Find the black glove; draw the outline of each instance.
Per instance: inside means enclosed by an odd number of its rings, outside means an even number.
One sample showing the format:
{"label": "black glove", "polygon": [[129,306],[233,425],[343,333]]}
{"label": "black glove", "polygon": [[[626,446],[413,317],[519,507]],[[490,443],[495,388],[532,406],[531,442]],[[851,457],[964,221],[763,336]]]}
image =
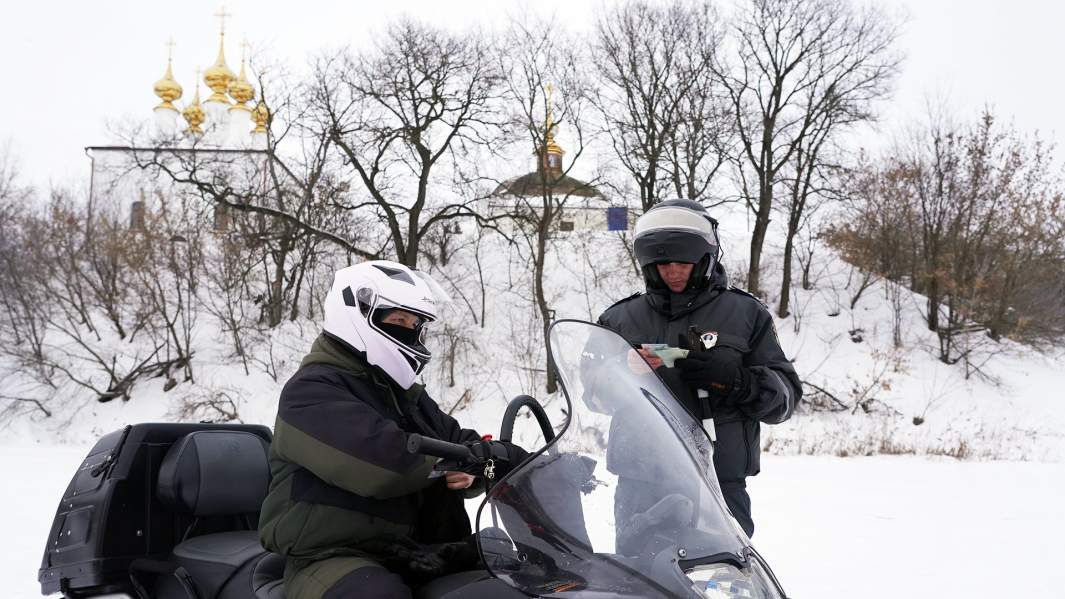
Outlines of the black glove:
{"label": "black glove", "polygon": [[503,476],[518,466],[528,456],[528,452],[519,446],[507,441],[494,441],[486,441],[474,442],[469,444],[472,454],[484,462],[491,458],[495,466],[495,474],[496,478]]}
{"label": "black glove", "polygon": [[398,574],[406,580],[420,582],[425,582],[453,573],[477,569],[480,560],[474,535],[468,535],[459,541],[431,544],[422,544],[406,536],[379,537],[361,542],[358,548],[365,551],[389,570]]}
{"label": "black glove", "polygon": [[398,574],[406,580],[417,581],[428,581],[449,574],[449,565],[444,555],[438,549],[443,545],[423,545],[405,536],[394,537],[383,537],[367,540],[360,543],[359,548],[367,552],[387,569]]}
{"label": "black glove", "polygon": [[720,346],[702,351],[691,351],[686,358],[675,360],[675,366],[680,372],[680,378],[693,389],[704,389],[713,397],[737,406],[749,400],[751,395],[751,374],[743,364],[743,356],[739,351],[729,347]]}
{"label": "black glove", "polygon": [[477,547],[475,538],[472,534],[459,541],[436,544],[431,546],[435,553],[445,561],[450,572],[457,572],[477,569],[480,561],[480,557]]}
{"label": "black glove", "polygon": [[524,449],[510,442],[481,440],[466,443],[474,457],[474,462],[457,463],[452,460],[444,460],[437,464],[435,470],[459,471],[478,476],[484,476],[488,459],[492,460],[494,468],[494,477],[498,479],[512,470],[529,455]]}

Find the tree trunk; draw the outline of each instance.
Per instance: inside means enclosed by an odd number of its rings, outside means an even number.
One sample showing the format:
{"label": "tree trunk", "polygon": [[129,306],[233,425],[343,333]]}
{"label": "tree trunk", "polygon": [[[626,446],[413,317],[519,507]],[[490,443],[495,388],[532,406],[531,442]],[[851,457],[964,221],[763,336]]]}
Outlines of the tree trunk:
{"label": "tree trunk", "polygon": [[761,297],[760,282],[760,261],[765,238],[770,220],[770,211],[772,204],[772,192],[768,189],[763,189],[759,198],[759,205],[750,247],[750,260],[747,284],[747,289],[751,294]]}
{"label": "tree trunk", "polygon": [[929,282],[926,290],[927,296],[927,322],[929,331],[937,332],[939,328],[939,311],[940,301],[938,289],[938,282],[934,279]]}
{"label": "tree trunk", "polygon": [[796,231],[789,223],[789,229],[787,235],[783,260],[783,272],[780,296],[777,313],[778,317],[785,318],[789,316],[789,306],[791,279],[793,244]]}
{"label": "tree trunk", "polygon": [[[548,342],[548,334],[551,323],[550,309],[547,303],[544,288],[544,268],[547,250],[547,241],[554,215],[550,203],[550,199],[545,199],[544,208],[539,224],[537,235],[536,255],[534,259],[534,290],[535,298],[541,317],[544,345],[546,350]],[[545,354],[546,390],[548,394],[557,392],[557,378],[550,365],[550,359]]]}
{"label": "tree trunk", "polygon": [[269,305],[267,310],[268,320],[268,327],[273,328],[279,325],[283,319],[283,301],[282,301],[285,266],[287,259],[288,249],[283,247],[278,252],[275,261],[275,265],[274,274],[270,283]]}

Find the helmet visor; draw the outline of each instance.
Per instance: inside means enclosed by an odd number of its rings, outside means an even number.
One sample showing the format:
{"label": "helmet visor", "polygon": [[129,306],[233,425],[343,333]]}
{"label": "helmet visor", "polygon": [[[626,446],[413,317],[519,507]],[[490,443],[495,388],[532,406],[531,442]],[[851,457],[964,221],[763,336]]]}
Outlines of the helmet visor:
{"label": "helmet visor", "polygon": [[662,207],[651,209],[638,219],[634,232],[634,251],[641,266],[658,263],[676,262],[697,263],[708,253],[712,258],[717,256],[719,244],[713,224],[706,216],[687,208],[679,207]]}
{"label": "helmet visor", "polygon": [[417,352],[428,354],[428,350],[424,345],[433,319],[430,315],[423,313],[411,307],[392,302],[387,298],[381,297],[379,302],[372,310],[369,316],[370,323],[385,335]]}
{"label": "helmet visor", "polygon": [[633,243],[634,251],[641,268],[652,264],[676,262],[696,264],[706,255],[715,256],[717,252],[717,246],[708,242],[704,236],[687,231],[660,230],[647,233],[635,239]]}

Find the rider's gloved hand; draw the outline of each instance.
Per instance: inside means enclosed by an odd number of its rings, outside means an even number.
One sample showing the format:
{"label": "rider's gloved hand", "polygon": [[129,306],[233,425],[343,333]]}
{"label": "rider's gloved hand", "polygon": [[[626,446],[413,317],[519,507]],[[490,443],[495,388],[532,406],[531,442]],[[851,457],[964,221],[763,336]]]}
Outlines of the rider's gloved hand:
{"label": "rider's gloved hand", "polygon": [[393,537],[383,537],[367,540],[360,543],[360,549],[368,552],[387,569],[409,579],[418,580],[429,580],[448,574],[448,562],[434,546],[420,544],[406,536],[395,536]]}
{"label": "rider's gloved hand", "polygon": [[519,465],[529,454],[524,449],[517,445],[507,441],[486,440],[467,444],[475,457],[482,461],[492,460],[495,468],[495,477],[501,477]]}
{"label": "rider's gloved hand", "polygon": [[740,408],[753,397],[751,372],[743,364],[743,355],[737,350],[723,345],[706,350],[689,352],[687,358],[675,360],[675,367],[680,370],[680,378],[693,389],[705,389],[713,398]]}
{"label": "rider's gloved hand", "polygon": [[433,552],[447,563],[447,569],[452,572],[456,572],[476,569],[480,559],[474,535],[471,535],[459,541],[435,544],[430,546]]}
{"label": "rider's gloved hand", "polygon": [[406,536],[381,537],[361,542],[359,547],[369,553],[384,566],[391,571],[399,574],[406,579],[416,581],[427,581],[453,573],[477,568],[479,556],[473,534],[454,542],[440,543],[428,545],[419,543]]}

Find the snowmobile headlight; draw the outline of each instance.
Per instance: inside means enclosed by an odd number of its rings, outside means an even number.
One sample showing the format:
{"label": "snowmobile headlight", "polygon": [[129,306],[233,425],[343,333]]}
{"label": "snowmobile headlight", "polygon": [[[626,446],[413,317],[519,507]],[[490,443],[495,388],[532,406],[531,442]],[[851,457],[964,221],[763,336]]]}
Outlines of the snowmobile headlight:
{"label": "snowmobile headlight", "polygon": [[707,599],[783,599],[768,575],[756,560],[752,560],[750,568],[739,569],[731,565],[721,563],[698,566],[684,573],[693,583],[692,588]]}

